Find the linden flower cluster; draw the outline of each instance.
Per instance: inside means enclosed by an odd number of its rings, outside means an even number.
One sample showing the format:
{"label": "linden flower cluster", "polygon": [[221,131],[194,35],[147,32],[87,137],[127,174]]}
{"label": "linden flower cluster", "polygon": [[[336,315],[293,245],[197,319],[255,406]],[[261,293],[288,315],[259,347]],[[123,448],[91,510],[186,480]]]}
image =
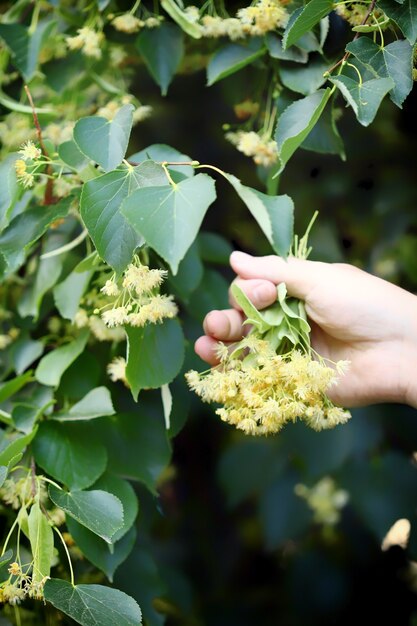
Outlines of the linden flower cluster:
{"label": "linden flower cluster", "polygon": [[114,274],[102,287],[101,292],[113,301],[94,311],[96,315],[101,312],[101,319],[109,329],[127,324],[137,327],[142,327],[149,323],[161,323],[164,319],[176,317],[178,309],[171,295],[160,295],[159,289],[167,274],[167,270],[151,269],[147,266],[141,264],[139,258],[135,257],[133,261],[126,269],[121,280],[117,282]]}
{"label": "linden flower cluster", "polygon": [[253,158],[255,163],[264,167],[268,167],[275,164],[278,158],[278,150],[276,142],[267,135],[262,136],[254,131],[239,131],[235,132],[230,132],[226,133],[226,139],[236,147],[241,152],[245,155]]}
{"label": "linden flower cluster", "polygon": [[39,159],[42,155],[41,149],[37,148],[33,141],[29,140],[23,144],[18,152],[21,156],[21,158],[15,161],[15,169],[17,178],[24,188],[29,188],[33,186],[34,182],[34,174],[27,171],[27,161],[31,161]]}
{"label": "linden flower cluster", "polygon": [[14,605],[18,604],[27,597],[37,600],[43,599],[43,591],[45,583],[49,578],[49,576],[43,577],[40,581],[36,581],[27,573],[31,566],[28,566],[25,573],[20,564],[16,562],[12,562],[8,569],[10,575],[8,580],[0,586],[0,602]]}
{"label": "linden flower cluster", "polygon": [[347,421],[351,417],[349,412],[334,406],[325,393],[336,382],[338,373],[342,373],[347,363],[338,362],[335,369],[327,366],[323,359],[313,360],[308,353],[295,348],[285,354],[278,354],[269,341],[260,337],[257,332],[252,332],[233,347],[232,352],[221,343],[218,352],[220,364],[207,372],[200,374],[193,370],[186,374],[188,385],[206,402],[216,402],[225,405],[215,411],[222,420],[231,424],[251,435],[265,435],[279,432],[286,423],[302,419],[312,428],[317,431],[330,428]]}
{"label": "linden flower cluster", "polygon": [[[229,37],[232,41],[250,36],[260,36],[281,27],[285,27],[288,21],[289,15],[284,6],[288,2],[284,0],[258,0],[255,5],[240,9],[234,18],[228,18],[224,19],[218,16],[204,15],[200,21],[202,35],[209,38]],[[189,10],[196,7],[188,7]]]}
{"label": "linden flower cluster", "polygon": [[112,26],[117,30],[128,34],[136,33],[141,29],[145,27],[150,29],[159,27],[161,23],[161,18],[151,16],[143,20],[138,18],[131,13],[126,13],[121,15],[114,17],[111,21]]}
{"label": "linden flower cluster", "polygon": [[340,520],[340,511],[347,503],[349,499],[349,495],[347,491],[338,488],[334,480],[330,476],[325,476],[320,481],[310,488],[303,484],[297,484],[295,487],[295,494],[306,500],[307,504],[314,514],[314,521],[320,524],[331,526],[336,525]]}
{"label": "linden flower cluster", "polygon": [[81,50],[84,55],[93,58],[100,59],[102,55],[101,46],[104,39],[104,36],[102,32],[96,31],[88,27],[84,27],[77,29],[77,34],[78,35],[66,38],[66,44],[70,50]]}
{"label": "linden flower cluster", "polygon": [[[369,8],[369,4],[365,4],[358,2],[353,2],[349,4],[340,3],[335,5],[335,12],[353,26],[358,26],[363,24],[365,19],[368,15]],[[384,15],[381,11],[375,10],[373,13],[374,18],[378,19]],[[380,22],[379,26],[383,28],[385,25]]]}

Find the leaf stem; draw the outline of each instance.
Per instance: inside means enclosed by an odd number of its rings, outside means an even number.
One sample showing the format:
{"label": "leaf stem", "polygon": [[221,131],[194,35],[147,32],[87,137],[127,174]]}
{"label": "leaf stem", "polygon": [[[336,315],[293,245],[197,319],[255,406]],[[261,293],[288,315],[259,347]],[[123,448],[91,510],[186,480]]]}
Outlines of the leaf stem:
{"label": "leaf stem", "polygon": [[68,548],[65,542],[64,538],[62,534],[56,526],[52,526],[53,530],[57,533],[65,550],[69,565],[71,581],[71,586],[75,587],[74,573],[71,559]]}
{"label": "leaf stem", "polygon": [[88,232],[85,228],[75,239],[68,243],[58,248],[43,254],[38,257],[42,260],[54,257],[62,254],[78,246],[88,235]]}

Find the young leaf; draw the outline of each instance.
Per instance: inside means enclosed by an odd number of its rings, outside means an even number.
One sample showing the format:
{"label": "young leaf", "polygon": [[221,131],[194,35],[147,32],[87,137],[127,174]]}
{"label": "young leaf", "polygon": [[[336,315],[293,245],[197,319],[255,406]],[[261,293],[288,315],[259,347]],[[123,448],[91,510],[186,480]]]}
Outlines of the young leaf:
{"label": "young leaf", "polygon": [[3,439],[1,443],[0,456],[0,465],[9,465],[12,460],[18,455],[25,450],[28,445],[34,438],[37,432],[37,427],[35,427],[32,432],[28,434],[21,437],[14,438],[10,443],[10,439]]}
{"label": "young leaf", "polygon": [[39,23],[33,33],[23,26],[17,23],[7,24],[0,24],[0,36],[5,42],[12,54],[13,63],[22,74],[27,83],[33,78],[37,68],[39,53],[43,42],[48,38],[55,23],[54,21],[44,21]]}
{"label": "young leaf", "polygon": [[123,507],[119,499],[112,494],[102,490],[80,491],[66,492],[50,484],[49,489],[49,495],[54,504],[66,512],[70,516],[97,535],[101,537],[108,543],[112,543],[112,538],[118,529],[123,526]]}
{"label": "young leaf", "polygon": [[127,326],[126,331],[128,344],[127,349],[127,359],[126,374],[133,396],[136,400],[141,389],[150,388],[156,389],[172,381],[181,369],[184,357],[184,339],[180,323],[175,319],[168,319],[162,324],[149,324],[142,328]]}
{"label": "young leaf", "polygon": [[54,205],[49,206],[47,211],[42,207],[31,208],[15,217],[5,229],[0,236],[0,277],[3,277],[17,270],[23,263],[25,258],[25,254],[33,243],[39,239],[53,222],[66,216],[73,198],[68,196]]}
{"label": "young leaf", "polygon": [[59,385],[62,375],[84,350],[89,334],[88,329],[82,329],[78,337],[70,343],[63,345],[44,356],[40,361],[36,369],[35,374],[36,380],[42,384],[56,387]]}
{"label": "young leaf", "polygon": [[285,31],[283,39],[283,48],[286,49],[298,41],[300,37],[311,30],[323,18],[331,12],[333,7],[333,3],[332,0],[310,0],[304,7],[296,10],[291,16]]}
{"label": "young leaf", "polygon": [[381,103],[386,94],[394,87],[394,83],[391,78],[372,79],[362,83],[356,81],[348,76],[341,75],[330,79],[339,89],[346,100],[352,107],[359,122],[364,126],[368,126],[374,119]]}
{"label": "young leaf", "polygon": [[118,272],[122,272],[131,260],[134,250],[143,242],[143,238],[130,225],[120,211],[121,204],[133,191],[141,187],[166,184],[166,176],[162,167],[150,161],[146,161],[136,167],[131,167],[111,172],[88,182],[84,185],[80,201],[80,212],[85,225],[101,257]]}
{"label": "young leaf", "polygon": [[72,406],[69,410],[65,411],[64,410],[54,414],[53,419],[61,422],[66,421],[70,422],[82,420],[89,420],[104,416],[113,415],[115,412],[109,390],[106,387],[102,386],[94,389],[87,393],[85,397],[77,403]]}
{"label": "young leaf", "polygon": [[74,139],[80,151],[86,156],[97,163],[107,172],[114,169],[121,164],[126,152],[132,126],[134,107],[130,103],[121,107],[117,112],[111,121],[99,116],[90,116],[82,118],[76,123],[73,133]]}
{"label": "young leaf", "polygon": [[92,485],[105,470],[107,463],[107,453],[102,443],[96,438],[92,437],[92,432],[86,425],[61,423],[53,421],[45,421],[40,426],[38,435],[34,443],[34,453],[37,463],[49,474],[72,489],[83,489]]}
{"label": "young leaf", "polygon": [[413,83],[412,76],[413,54],[413,49],[407,40],[397,40],[383,47],[379,46],[370,37],[361,37],[347,44],[346,50],[350,52],[368,68],[372,70],[376,78],[390,78],[394,81],[394,86],[390,93],[390,98],[395,104],[401,108],[404,101],[412,89]]}
{"label": "young leaf", "polygon": [[133,526],[121,539],[110,545],[98,536],[70,517],[67,517],[66,522],[68,530],[75,542],[77,546],[88,560],[105,574],[110,582],[113,582],[114,573],[120,565],[124,562],[131,552],[135,543],[136,537],[136,530]]}
{"label": "young leaf", "polygon": [[270,196],[249,187],[242,185],[240,181],[232,175],[228,174],[227,178],[243,201],[246,205],[266,236],[272,247],[277,254],[284,257],[288,255],[293,240],[294,206],[292,199],[288,195],[274,196]]}
{"label": "young leaf", "polygon": [[411,45],[415,44],[417,37],[417,6],[414,0],[405,0],[401,4],[392,0],[378,0],[378,7],[383,10],[386,15],[397,24]]}
{"label": "young leaf", "polygon": [[324,90],[320,90],[315,93],[297,101],[288,106],[280,116],[278,120],[275,137],[278,146],[280,165],[278,174],[282,172],[287,162],[295,151],[309,134],[320,117],[330,97],[330,88]]}
{"label": "young leaf", "polygon": [[137,603],[128,595],[118,590],[104,586],[92,584],[72,585],[64,580],[56,579],[49,579],[45,585],[44,592],[45,600],[83,626],[140,626],[142,618],[141,611]]}
{"label": "young leaf", "polygon": [[228,44],[214,54],[207,68],[207,85],[210,86],[228,76],[238,71],[244,67],[250,64],[258,58],[264,55],[267,50],[263,47],[257,49],[237,44]]}
{"label": "young leaf", "polygon": [[206,174],[199,174],[196,176],[182,181],[177,184],[160,187],[150,187],[139,189],[130,195],[123,203],[121,211],[128,221],[138,234],[143,236],[147,244],[155,250],[170,266],[175,275],[179,264],[196,237],[207,210],[216,197],[214,180]]}
{"label": "young leaf", "polygon": [[28,519],[28,526],[29,536],[33,560],[33,564],[32,579],[34,583],[39,583],[44,577],[49,576],[53,557],[54,545],[53,530],[44,514],[43,514],[37,501],[32,505]]}
{"label": "young leaf", "polygon": [[155,30],[143,29],[137,38],[135,44],[153,78],[160,87],[163,97],[167,94],[168,88],[176,72],[183,57],[184,51],[183,35],[182,30],[172,23],[164,22]]}
{"label": "young leaf", "polygon": [[256,327],[259,333],[264,333],[270,329],[271,325],[264,321],[261,313],[255,307],[242,289],[235,283],[233,283],[231,289],[232,294],[237,303],[244,313],[248,322],[249,322]]}
{"label": "young leaf", "polygon": [[200,39],[202,36],[202,30],[201,26],[197,23],[190,20],[188,16],[185,12],[181,10],[177,3],[173,0],[161,0],[161,5],[174,21],[179,25],[182,30],[195,39]]}

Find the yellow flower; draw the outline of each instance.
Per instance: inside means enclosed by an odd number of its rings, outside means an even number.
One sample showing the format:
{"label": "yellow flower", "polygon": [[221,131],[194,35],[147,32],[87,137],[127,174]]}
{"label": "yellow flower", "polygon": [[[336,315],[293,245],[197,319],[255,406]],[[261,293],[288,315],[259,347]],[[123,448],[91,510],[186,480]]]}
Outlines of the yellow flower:
{"label": "yellow flower", "polygon": [[20,150],[18,151],[24,161],[30,159],[35,160],[41,157],[42,153],[41,149],[37,148],[33,141],[29,140],[22,145]]}
{"label": "yellow flower", "polygon": [[126,373],[126,360],[122,357],[115,357],[107,366],[107,372],[110,378],[114,382],[121,381],[127,384]]}
{"label": "yellow flower", "polygon": [[101,44],[104,39],[103,33],[94,30],[88,27],[84,27],[77,30],[77,35],[73,37],[66,37],[66,43],[70,50],[81,50],[84,55],[98,59],[101,58],[102,53],[101,50]]}
{"label": "yellow flower", "polygon": [[133,15],[129,13],[127,13],[116,17],[111,22],[115,29],[119,31],[124,32],[129,34],[137,32],[146,24],[144,22]]}

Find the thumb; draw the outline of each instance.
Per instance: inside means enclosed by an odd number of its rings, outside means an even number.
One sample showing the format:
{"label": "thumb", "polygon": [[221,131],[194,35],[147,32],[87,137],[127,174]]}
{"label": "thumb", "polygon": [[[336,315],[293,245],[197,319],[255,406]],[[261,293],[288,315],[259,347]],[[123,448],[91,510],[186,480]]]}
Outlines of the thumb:
{"label": "thumb", "polygon": [[310,292],[317,282],[319,275],[323,270],[323,263],[290,257],[286,260],[280,257],[273,255],[261,257],[255,257],[239,251],[236,251],[231,254],[230,261],[231,267],[241,278],[248,279],[266,279],[276,284],[285,282],[289,295],[305,300],[307,300]]}

